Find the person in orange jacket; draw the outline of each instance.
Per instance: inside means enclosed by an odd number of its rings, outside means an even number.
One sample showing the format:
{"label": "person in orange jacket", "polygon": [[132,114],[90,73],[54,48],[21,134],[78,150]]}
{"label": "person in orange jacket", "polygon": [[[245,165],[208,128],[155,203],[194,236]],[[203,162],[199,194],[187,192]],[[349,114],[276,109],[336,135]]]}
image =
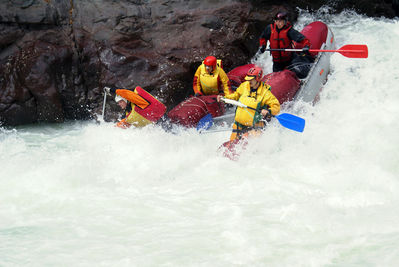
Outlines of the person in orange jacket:
{"label": "person in orange jacket", "polygon": [[212,56],[208,56],[198,68],[194,76],[193,85],[193,89],[196,96],[204,95],[229,94],[231,91],[231,85],[228,77],[222,68],[221,61],[216,59],[216,57]]}
{"label": "person in orange jacket", "polygon": [[[255,130],[254,133],[265,127],[264,118],[268,121],[270,117],[276,115],[280,112],[280,104],[278,100],[271,91],[270,85],[266,84],[262,81],[263,73],[262,69],[258,67],[252,67],[247,73],[245,80],[237,89],[234,93],[223,96],[228,99],[237,100],[248,107],[247,108],[241,107],[237,107],[233,129],[233,130],[229,140],[240,139],[249,132]],[[218,95],[216,100],[219,102],[222,96]]]}
{"label": "person in orange jacket", "polygon": [[[303,47],[304,53],[309,54],[310,42],[303,34],[297,31],[293,28],[291,24],[288,20],[288,13],[284,11],[279,11],[276,15],[274,19],[274,23],[267,26],[261,35],[259,40],[260,48],[260,52],[264,53],[266,49],[267,41],[269,41],[270,45],[270,49],[289,49],[293,48],[293,41],[300,43]],[[273,72],[281,71],[286,68],[290,65],[294,57],[293,52],[283,51],[270,51],[273,59]]]}
{"label": "person in orange jacket", "polygon": [[155,122],[166,112],[166,108],[161,102],[156,99],[142,88],[138,86],[134,90],[105,87],[105,91],[110,95],[115,93],[115,101],[121,108],[124,112],[120,121],[116,125],[117,127],[124,128],[128,128],[133,125],[137,127],[142,127]]}

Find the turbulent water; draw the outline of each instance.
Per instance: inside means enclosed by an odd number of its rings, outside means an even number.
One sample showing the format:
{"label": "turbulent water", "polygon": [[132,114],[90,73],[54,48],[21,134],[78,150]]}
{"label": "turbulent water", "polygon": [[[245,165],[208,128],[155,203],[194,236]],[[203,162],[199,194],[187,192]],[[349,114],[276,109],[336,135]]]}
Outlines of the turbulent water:
{"label": "turbulent water", "polygon": [[[289,111],[307,119],[304,133],[293,132],[274,123],[260,138],[251,142],[238,161],[231,161],[217,153],[217,147],[229,138],[229,131],[199,135],[193,130],[170,134],[156,126],[139,129],[120,130],[107,123],[100,124],[75,122],[66,124],[27,126],[14,129],[0,129],[0,266],[399,266],[399,60],[397,50],[399,46],[399,20],[369,18],[348,12],[332,16],[322,10],[317,14],[302,13],[295,27],[299,30],[315,19],[327,23],[334,33],[338,48],[346,44],[368,44],[369,59],[351,59],[336,53],[331,57],[332,71],[316,105],[298,103]],[[256,61],[267,70],[271,69],[269,56],[264,55]]]}

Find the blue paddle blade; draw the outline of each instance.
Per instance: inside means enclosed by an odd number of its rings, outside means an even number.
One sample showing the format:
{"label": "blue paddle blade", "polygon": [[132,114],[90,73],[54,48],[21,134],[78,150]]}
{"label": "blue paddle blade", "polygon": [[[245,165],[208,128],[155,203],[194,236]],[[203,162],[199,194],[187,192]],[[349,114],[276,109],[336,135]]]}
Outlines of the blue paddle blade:
{"label": "blue paddle blade", "polygon": [[305,121],[304,119],[291,114],[285,113],[275,116],[278,120],[281,125],[289,129],[299,132],[303,132],[305,125]]}
{"label": "blue paddle blade", "polygon": [[197,131],[199,131],[208,130],[213,124],[213,118],[211,114],[208,114],[202,118],[201,119],[198,123],[197,126]]}

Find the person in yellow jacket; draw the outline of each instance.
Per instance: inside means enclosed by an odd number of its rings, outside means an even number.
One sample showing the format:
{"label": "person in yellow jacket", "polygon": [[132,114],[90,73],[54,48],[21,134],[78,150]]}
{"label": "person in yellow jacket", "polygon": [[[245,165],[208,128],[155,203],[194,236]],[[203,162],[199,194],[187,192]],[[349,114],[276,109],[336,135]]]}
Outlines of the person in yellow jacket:
{"label": "person in yellow jacket", "polygon": [[[263,73],[262,69],[258,67],[254,67],[249,70],[245,79],[246,81],[241,84],[234,93],[225,95],[225,98],[239,101],[248,107],[247,108],[237,107],[234,124],[233,125],[233,131],[229,140],[240,139],[254,129],[256,133],[265,126],[264,118],[269,118],[273,115],[277,115],[280,111],[280,104],[277,98],[272,94],[270,85],[268,85],[262,82]],[[220,101],[222,96],[218,96],[216,101]]]}
{"label": "person in yellow jacket", "polygon": [[195,96],[206,95],[211,95],[222,94],[226,95],[231,93],[231,85],[228,77],[222,68],[220,59],[219,61],[213,56],[208,56],[198,68],[194,76],[193,84],[193,88]]}

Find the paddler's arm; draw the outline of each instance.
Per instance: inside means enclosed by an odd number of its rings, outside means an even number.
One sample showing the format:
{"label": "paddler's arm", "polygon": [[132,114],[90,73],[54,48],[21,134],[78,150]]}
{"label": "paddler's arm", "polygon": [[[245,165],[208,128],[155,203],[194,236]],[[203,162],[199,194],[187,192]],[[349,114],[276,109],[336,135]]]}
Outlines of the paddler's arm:
{"label": "paddler's arm", "polygon": [[[235,100],[238,100],[241,96],[244,90],[246,85],[249,82],[244,82],[238,87],[234,93],[228,94],[224,96],[224,98]],[[220,99],[222,96],[219,95],[217,98],[217,101],[220,102]]]}
{"label": "paddler's arm", "polygon": [[292,28],[288,31],[287,35],[290,39],[296,42],[301,44],[303,48],[307,47],[309,49],[311,46],[310,40],[306,38],[303,34]]}
{"label": "paddler's arm", "polygon": [[149,102],[147,101],[142,97],[136,93],[130,90],[126,89],[116,89],[116,94],[128,100],[129,101],[142,109],[146,108],[149,104]]}
{"label": "paddler's arm", "polygon": [[[268,107],[268,109],[262,109],[261,112],[263,116],[265,116],[269,113],[274,116],[278,114],[280,111],[280,104],[277,98],[268,90],[265,95],[262,101],[262,106]],[[264,114],[265,113],[267,114]]]}
{"label": "paddler's arm", "polygon": [[194,76],[193,82],[193,86],[194,94],[197,95],[197,94],[199,95],[203,95],[203,93],[201,91],[200,77],[201,73],[201,67],[202,66],[198,67],[196,72]]}
{"label": "paddler's arm", "polygon": [[261,35],[259,39],[259,51],[262,53],[264,53],[267,45],[267,41],[270,39],[271,33],[271,25],[268,25],[264,30]]}
{"label": "paddler's arm", "polygon": [[238,100],[240,96],[238,92],[237,91],[233,93],[228,95],[222,96],[223,95],[218,95],[217,98],[217,102],[220,102],[221,98],[223,97],[227,99]]}

